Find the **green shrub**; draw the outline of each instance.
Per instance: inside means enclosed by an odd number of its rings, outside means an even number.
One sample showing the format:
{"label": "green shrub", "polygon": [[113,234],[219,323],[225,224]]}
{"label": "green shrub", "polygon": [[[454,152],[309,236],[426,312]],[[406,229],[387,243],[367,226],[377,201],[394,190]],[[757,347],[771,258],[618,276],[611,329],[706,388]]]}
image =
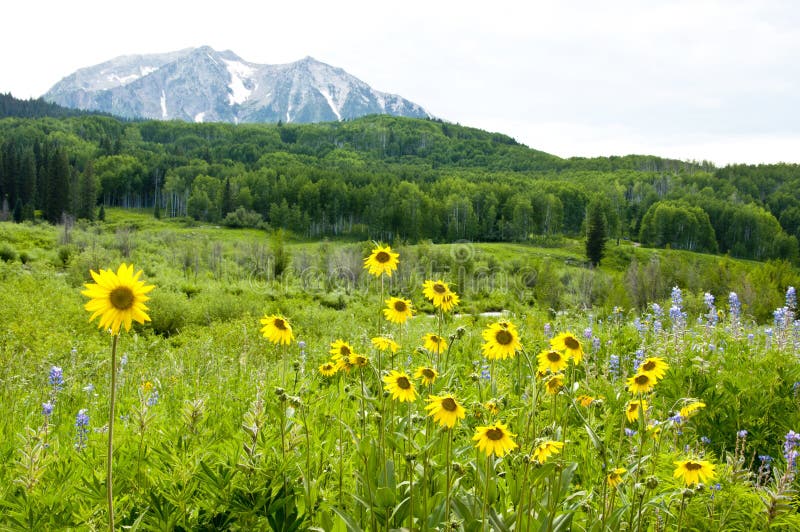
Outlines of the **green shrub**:
{"label": "green shrub", "polygon": [[17,251],[11,246],[7,244],[2,244],[4,245],[0,245],[0,260],[3,260],[5,262],[13,262],[17,257]]}

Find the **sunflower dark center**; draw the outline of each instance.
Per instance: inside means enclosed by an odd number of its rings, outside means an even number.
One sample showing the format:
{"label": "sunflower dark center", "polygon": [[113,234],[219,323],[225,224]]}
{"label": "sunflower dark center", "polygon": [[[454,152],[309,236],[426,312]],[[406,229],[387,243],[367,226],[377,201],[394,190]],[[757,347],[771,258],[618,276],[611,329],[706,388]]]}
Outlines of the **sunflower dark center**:
{"label": "sunflower dark center", "polygon": [[447,397],[442,400],[441,405],[442,408],[450,412],[455,412],[457,409],[457,405],[454,399],[450,397]]}
{"label": "sunflower dark center", "polygon": [[634,382],[638,385],[645,385],[649,384],[649,376],[642,374],[641,375],[637,375],[634,380]]}
{"label": "sunflower dark center", "polygon": [[279,318],[275,318],[273,322],[274,327],[277,329],[282,331],[287,330],[287,326],[285,321],[283,319]]}
{"label": "sunflower dark center", "polygon": [[367,358],[363,356],[357,356],[355,360],[355,363],[360,366],[365,366],[367,363]]}
{"label": "sunflower dark center", "polygon": [[579,343],[575,338],[569,336],[564,339],[564,343],[567,348],[572,350],[576,350],[580,348],[580,344]]}
{"label": "sunflower dark center", "polygon": [[513,337],[511,333],[504,329],[503,330],[499,330],[496,334],[495,338],[497,342],[501,345],[508,345],[512,343]]}
{"label": "sunflower dark center", "polygon": [[385,263],[389,262],[391,258],[389,254],[390,253],[384,252],[386,251],[381,251],[376,254],[375,259],[377,262],[381,263]]}
{"label": "sunflower dark center", "polygon": [[424,368],[422,371],[422,375],[427,379],[434,379],[436,376],[436,374],[432,369],[428,368]]}
{"label": "sunflower dark center", "polygon": [[646,361],[642,366],[643,371],[651,371],[655,369],[657,364],[653,361]]}
{"label": "sunflower dark center", "polygon": [[345,356],[351,354],[351,351],[349,347],[345,345],[341,345],[343,346],[340,346],[340,353]]}
{"label": "sunflower dark center", "polygon": [[702,469],[702,465],[701,464],[690,461],[686,463],[685,468],[690,471],[694,471]]}
{"label": "sunflower dark center", "polygon": [[439,283],[435,283],[433,286],[433,291],[439,294],[445,294],[447,291],[446,287],[443,284]]}
{"label": "sunflower dark center", "polygon": [[497,441],[503,439],[504,435],[503,431],[499,428],[491,428],[486,431],[486,435],[490,440]]}
{"label": "sunflower dark center", "polygon": [[637,403],[630,403],[628,408],[629,412],[634,412],[638,411],[639,407],[639,404]]}
{"label": "sunflower dark center", "polygon": [[407,306],[405,302],[398,300],[400,301],[395,301],[394,306],[395,311],[400,312],[404,312],[407,310]]}
{"label": "sunflower dark center", "polygon": [[110,292],[109,296],[112,306],[119,310],[126,310],[132,307],[134,300],[134,295],[131,289],[125,286],[121,286],[114,289]]}
{"label": "sunflower dark center", "polygon": [[398,377],[396,382],[398,387],[404,390],[410,389],[411,388],[411,384],[408,378],[404,376],[400,376],[402,377]]}
{"label": "sunflower dark center", "polygon": [[547,353],[547,357],[548,361],[553,362],[559,362],[561,359],[561,354],[555,351],[550,351]]}

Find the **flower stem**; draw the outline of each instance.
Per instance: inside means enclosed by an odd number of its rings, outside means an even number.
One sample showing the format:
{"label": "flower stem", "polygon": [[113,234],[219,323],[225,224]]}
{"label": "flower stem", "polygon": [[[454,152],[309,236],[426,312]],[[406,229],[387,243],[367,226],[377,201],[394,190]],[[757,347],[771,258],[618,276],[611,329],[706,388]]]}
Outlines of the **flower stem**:
{"label": "flower stem", "polygon": [[115,399],[116,377],[116,353],[118,334],[113,334],[112,339],[111,368],[111,387],[108,434],[107,463],[107,498],[109,518],[109,531],[114,532],[113,489],[113,474],[112,467],[113,445],[113,431],[115,416]]}

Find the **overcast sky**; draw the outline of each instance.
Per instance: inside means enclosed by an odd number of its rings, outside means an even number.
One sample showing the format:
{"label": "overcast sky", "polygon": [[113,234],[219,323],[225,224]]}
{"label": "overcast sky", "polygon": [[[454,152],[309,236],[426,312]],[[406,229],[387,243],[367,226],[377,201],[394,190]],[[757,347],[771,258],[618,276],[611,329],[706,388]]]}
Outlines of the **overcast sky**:
{"label": "overcast sky", "polygon": [[566,157],[644,153],[682,159],[711,160],[720,165],[736,162],[800,162],[800,5],[792,0],[646,1],[422,1],[215,1],[28,1],[4,3],[0,48],[0,92],[24,98],[39,96],[72,71],[125,54],[166,52],[206,44],[218,50],[231,50],[247,61],[270,64],[292,62],[308,55],[351,73],[378,90],[399,94],[445,120],[507,134],[530,147]]}

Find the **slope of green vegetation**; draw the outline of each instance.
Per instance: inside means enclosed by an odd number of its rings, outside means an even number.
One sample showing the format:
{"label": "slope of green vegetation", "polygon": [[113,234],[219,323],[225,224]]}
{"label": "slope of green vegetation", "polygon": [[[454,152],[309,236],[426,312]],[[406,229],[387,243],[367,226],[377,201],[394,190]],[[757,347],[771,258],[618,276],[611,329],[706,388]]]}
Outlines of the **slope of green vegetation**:
{"label": "slope of green vegetation", "polygon": [[125,122],[101,115],[64,118],[7,118],[0,121],[0,195],[6,217],[23,220],[39,215],[56,224],[66,216],[95,219],[98,205],[150,209],[156,216],[181,217],[233,226],[283,228],[301,236],[417,242],[478,241],[535,242],[584,234],[587,208],[595,200],[611,238],[639,241],[648,246],[722,253],[759,260],[780,258],[796,263],[800,230],[800,169],[797,165],[737,166],[718,169],[707,163],[689,163],[646,156],[562,159],[521,145],[507,136],[438,121],[371,116],[348,122],[301,125],[266,124],[262,125],[191,124],[176,122]]}

